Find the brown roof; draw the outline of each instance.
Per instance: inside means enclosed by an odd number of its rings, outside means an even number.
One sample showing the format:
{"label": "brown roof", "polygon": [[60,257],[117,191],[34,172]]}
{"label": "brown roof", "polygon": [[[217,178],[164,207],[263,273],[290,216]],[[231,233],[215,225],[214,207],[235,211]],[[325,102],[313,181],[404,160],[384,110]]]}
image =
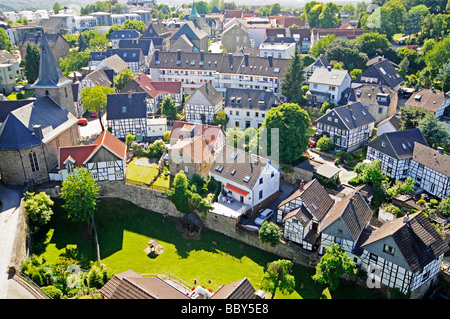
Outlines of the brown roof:
{"label": "brown roof", "polygon": [[444,241],[430,222],[421,211],[406,217],[398,218],[385,223],[376,231],[369,238],[362,246],[370,252],[370,244],[388,237],[392,237],[400,251],[401,254],[413,272],[418,271],[431,262],[435,260],[449,249],[448,245]]}
{"label": "brown roof", "polygon": [[192,163],[202,163],[212,156],[213,152],[212,147],[208,144],[203,136],[194,136],[194,138],[187,140],[180,140],[175,144],[169,147],[169,151],[172,153],[173,151],[178,150],[186,155]]}
{"label": "brown roof", "polygon": [[417,92],[413,93],[409,99],[405,102],[405,106],[410,107],[414,106],[418,106],[422,107],[427,110],[432,112],[436,112],[442,105],[446,100],[450,99],[450,95],[443,92],[432,90],[426,89],[422,89]]}
{"label": "brown roof", "polygon": [[255,293],[255,289],[247,278],[242,279],[237,281],[220,287],[218,291],[210,298],[212,299],[256,299]]}
{"label": "brown roof", "polygon": [[393,115],[381,121],[378,125],[378,128],[381,125],[386,123],[389,122],[393,125],[396,130],[400,130],[402,125],[400,119],[395,115]]}
{"label": "brown roof", "polygon": [[169,139],[171,143],[175,142],[180,139],[180,134],[193,131],[194,134],[203,136],[208,144],[212,146],[218,142],[220,142],[218,138],[222,133],[224,137],[225,134],[220,126],[209,125],[203,124],[196,124],[183,121],[176,120],[173,125]]}
{"label": "brown roof", "polygon": [[412,160],[413,160],[431,169],[443,174],[448,177],[450,177],[450,156],[442,153],[434,149],[417,142],[414,143],[414,148]]}
{"label": "brown roof", "polygon": [[104,299],[190,299],[189,297],[176,289],[161,279],[156,277],[146,278],[148,277],[143,277],[131,270],[118,274],[117,274],[100,289],[100,292]]}

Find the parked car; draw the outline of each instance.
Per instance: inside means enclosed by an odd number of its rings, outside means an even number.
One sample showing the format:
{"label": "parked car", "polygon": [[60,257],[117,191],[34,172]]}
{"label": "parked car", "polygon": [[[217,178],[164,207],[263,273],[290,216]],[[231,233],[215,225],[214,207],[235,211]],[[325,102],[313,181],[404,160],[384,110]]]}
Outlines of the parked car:
{"label": "parked car", "polygon": [[314,139],[310,138],[309,141],[309,147],[315,147],[316,145],[316,141]]}
{"label": "parked car", "polygon": [[96,112],[91,112],[90,115],[92,118],[96,118],[98,114],[98,111],[94,111]]}
{"label": "parked car", "polygon": [[78,118],[78,122],[77,124],[82,126],[86,126],[88,124],[88,120],[85,118]]}
{"label": "parked car", "polygon": [[263,224],[266,221],[270,220],[274,215],[274,211],[270,209],[266,208],[268,209],[265,209],[259,214],[255,220],[255,224],[259,226]]}

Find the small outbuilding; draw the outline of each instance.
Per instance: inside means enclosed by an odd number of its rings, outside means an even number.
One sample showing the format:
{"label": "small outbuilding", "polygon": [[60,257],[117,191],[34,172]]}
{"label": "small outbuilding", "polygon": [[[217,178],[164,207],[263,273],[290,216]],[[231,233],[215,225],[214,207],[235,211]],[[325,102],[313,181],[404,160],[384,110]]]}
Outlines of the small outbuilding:
{"label": "small outbuilding", "polygon": [[198,215],[194,213],[189,213],[184,216],[181,220],[184,229],[188,231],[189,235],[200,235],[201,232],[203,227],[203,223]]}

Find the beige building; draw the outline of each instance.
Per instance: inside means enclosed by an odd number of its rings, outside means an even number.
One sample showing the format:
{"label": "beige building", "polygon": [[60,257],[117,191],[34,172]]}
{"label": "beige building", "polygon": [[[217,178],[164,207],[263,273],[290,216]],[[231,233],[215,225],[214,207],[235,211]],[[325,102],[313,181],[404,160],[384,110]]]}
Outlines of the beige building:
{"label": "beige building", "polygon": [[233,53],[239,49],[243,47],[250,47],[250,40],[248,31],[244,29],[241,25],[235,24],[226,30],[222,33],[221,42],[224,49],[229,53]]}

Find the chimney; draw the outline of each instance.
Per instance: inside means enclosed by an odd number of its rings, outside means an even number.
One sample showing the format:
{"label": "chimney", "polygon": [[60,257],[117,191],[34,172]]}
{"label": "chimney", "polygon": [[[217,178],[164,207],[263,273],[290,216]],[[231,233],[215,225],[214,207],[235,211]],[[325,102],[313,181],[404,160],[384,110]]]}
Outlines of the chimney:
{"label": "chimney", "polygon": [[180,63],[181,61],[181,50],[177,50],[177,63]]}
{"label": "chimney", "polygon": [[351,110],[351,103],[348,103],[347,106],[348,109]]}
{"label": "chimney", "polygon": [[204,63],[204,50],[200,50],[200,65],[203,65]]}
{"label": "chimney", "polygon": [[409,225],[410,218],[409,217],[409,213],[405,213],[407,214],[404,216],[404,223],[407,223],[405,224]]}
{"label": "chimney", "polygon": [[248,66],[249,64],[249,54],[245,53],[247,54],[244,54],[244,58],[245,66]]}
{"label": "chimney", "polygon": [[331,68],[332,70],[331,66],[327,66],[328,71],[332,72],[331,71]]}
{"label": "chimney", "polygon": [[304,188],[304,180],[301,180],[299,187],[299,191],[300,189],[302,191]]}
{"label": "chimney", "polygon": [[42,126],[40,125],[33,125],[33,132],[38,138],[42,140],[43,138]]}
{"label": "chimney", "polygon": [[380,57],[382,56],[378,57],[378,61],[382,61],[382,57]]}
{"label": "chimney", "polygon": [[233,68],[233,54],[231,53],[228,54],[230,68]]}
{"label": "chimney", "polygon": [[272,56],[268,56],[269,66],[269,67],[273,67],[273,57]]}
{"label": "chimney", "polygon": [[132,91],[128,91],[128,98],[131,98],[132,97],[131,92]]}
{"label": "chimney", "polygon": [[437,150],[440,154],[444,154],[443,151],[443,147],[438,147]]}
{"label": "chimney", "polygon": [[159,49],[157,49],[154,51],[155,59],[155,64],[159,64],[160,60],[159,62],[159,53],[160,53]]}

